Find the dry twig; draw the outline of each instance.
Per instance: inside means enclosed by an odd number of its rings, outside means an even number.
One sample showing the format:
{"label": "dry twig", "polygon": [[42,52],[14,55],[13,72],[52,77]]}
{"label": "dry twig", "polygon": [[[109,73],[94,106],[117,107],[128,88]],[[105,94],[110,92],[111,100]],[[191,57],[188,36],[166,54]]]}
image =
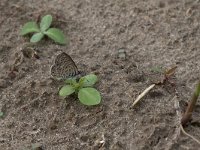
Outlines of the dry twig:
{"label": "dry twig", "polygon": [[146,94],[150,91],[150,90],[154,88],[156,84],[153,84],[151,85],[142,92],[137,98],[132,105],[133,108]]}

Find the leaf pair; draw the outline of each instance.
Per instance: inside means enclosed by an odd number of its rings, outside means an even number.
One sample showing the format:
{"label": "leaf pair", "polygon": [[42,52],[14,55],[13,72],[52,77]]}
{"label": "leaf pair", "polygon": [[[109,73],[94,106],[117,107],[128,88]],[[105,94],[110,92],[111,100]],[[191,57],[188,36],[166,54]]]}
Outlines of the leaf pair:
{"label": "leaf pair", "polygon": [[38,27],[37,23],[32,21],[33,22],[27,22],[23,27],[21,31],[21,35],[25,35],[30,33],[34,33],[30,40],[30,42],[35,43],[40,41],[45,35],[47,36],[56,42],[60,44],[66,44],[66,42],[65,37],[63,33],[60,29],[54,28],[50,28],[52,21],[52,17],[51,15],[47,15],[43,17],[40,23],[40,27]]}
{"label": "leaf pair", "polygon": [[97,76],[93,74],[89,74],[91,75],[87,75],[81,78],[80,78],[78,82],[73,78],[68,79],[65,81],[68,85],[63,86],[60,90],[59,93],[60,96],[65,97],[70,95],[74,93],[78,94],[78,97],[81,103],[85,105],[91,106],[92,105],[96,105],[100,103],[101,99],[100,93],[94,88],[91,87],[97,82]]}

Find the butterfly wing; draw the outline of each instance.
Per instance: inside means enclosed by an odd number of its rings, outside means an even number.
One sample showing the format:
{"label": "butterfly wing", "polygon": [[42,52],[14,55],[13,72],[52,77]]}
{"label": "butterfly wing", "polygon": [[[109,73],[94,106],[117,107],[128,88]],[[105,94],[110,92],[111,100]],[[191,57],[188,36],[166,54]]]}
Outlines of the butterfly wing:
{"label": "butterfly wing", "polygon": [[58,55],[57,56],[55,60],[55,64],[52,66],[51,71],[51,75],[56,78],[60,78],[64,79],[75,76],[80,73],[79,72],[78,69],[75,63],[69,55],[63,52],[64,53],[62,53]]}

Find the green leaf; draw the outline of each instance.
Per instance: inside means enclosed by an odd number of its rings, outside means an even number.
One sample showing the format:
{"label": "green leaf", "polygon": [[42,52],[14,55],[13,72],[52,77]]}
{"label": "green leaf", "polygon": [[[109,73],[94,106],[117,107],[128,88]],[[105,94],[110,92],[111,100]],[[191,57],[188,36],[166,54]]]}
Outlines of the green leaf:
{"label": "green leaf", "polygon": [[78,93],[78,97],[81,103],[85,105],[91,106],[92,105],[96,105],[100,103],[101,99],[100,93],[95,89],[93,88],[82,88]]}
{"label": "green leaf", "polygon": [[3,117],[4,113],[0,111],[0,118]]}
{"label": "green leaf", "polygon": [[66,44],[65,36],[64,35],[62,31],[56,28],[51,28],[49,29],[45,32],[43,33],[45,34],[50,38],[54,40],[56,42],[60,44]]}
{"label": "green leaf", "polygon": [[64,81],[64,82],[68,84],[72,85],[77,83],[75,78],[69,78]]}
{"label": "green leaf", "polygon": [[32,144],[32,146],[31,150],[39,150],[43,149],[42,146],[43,148],[42,144],[38,143],[34,143],[36,144]]}
{"label": "green leaf", "polygon": [[67,85],[65,86],[64,86],[60,89],[59,94],[60,96],[65,97],[69,95],[70,95],[75,92],[75,90],[71,85]]}
{"label": "green leaf", "polygon": [[163,71],[162,72],[162,67],[158,66],[154,66],[156,67],[152,67],[150,71],[156,73],[162,73]]}
{"label": "green leaf", "polygon": [[79,83],[82,84],[83,87],[89,87],[94,85],[97,81],[98,80],[96,75],[92,74],[88,75],[87,75],[81,78],[80,77]]}
{"label": "green leaf", "polygon": [[40,23],[40,30],[43,32],[47,30],[50,26],[52,22],[52,16],[51,15],[47,15],[43,17]]}
{"label": "green leaf", "polygon": [[30,42],[35,43],[41,40],[44,36],[44,34],[40,32],[41,33],[36,33],[31,37]]}
{"label": "green leaf", "polygon": [[22,29],[20,33],[21,35],[25,35],[29,33],[38,32],[40,32],[38,25],[37,26],[36,22],[27,22],[22,28]]}

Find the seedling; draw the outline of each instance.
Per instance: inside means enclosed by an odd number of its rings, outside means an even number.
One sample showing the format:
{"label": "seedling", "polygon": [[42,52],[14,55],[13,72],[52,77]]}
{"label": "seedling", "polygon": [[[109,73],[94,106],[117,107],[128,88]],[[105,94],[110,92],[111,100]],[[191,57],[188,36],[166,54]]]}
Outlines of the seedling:
{"label": "seedling", "polygon": [[177,68],[177,66],[175,66],[171,68],[166,70],[163,74],[163,78],[159,81],[156,83],[154,84],[158,85],[162,85],[166,83],[167,82],[171,84],[172,85],[174,85],[174,83],[169,80],[170,78],[170,77],[174,75]]}
{"label": "seedling", "polygon": [[[163,73],[163,78],[157,82],[151,85],[142,92],[136,99],[133,103],[132,106],[133,108],[145,95],[157,85],[163,85],[167,82],[171,84],[173,87],[174,83],[169,80],[171,76],[173,76],[175,73],[175,69],[176,71],[177,66],[175,66],[167,70]],[[160,73],[160,70],[159,71]]]}
{"label": "seedling", "polygon": [[0,117],[1,119],[4,115],[4,113],[0,111]]}
{"label": "seedling", "polygon": [[190,121],[192,116],[192,112],[193,112],[198,98],[200,93],[200,81],[199,81],[196,88],[194,93],[190,101],[184,114],[183,115],[183,116],[181,120],[181,124],[183,125],[188,124],[186,123]]}
{"label": "seedling", "polygon": [[157,66],[153,67],[149,70],[154,73],[158,73],[162,74],[163,73],[162,68],[163,67]]}
{"label": "seedling", "polygon": [[54,28],[50,28],[52,21],[52,17],[51,15],[47,15],[42,18],[39,27],[35,21],[28,22],[23,26],[20,34],[24,36],[25,35],[32,33],[34,33],[31,38],[30,41],[30,42],[35,43],[40,41],[45,35],[47,36],[56,42],[60,44],[66,44],[66,42],[65,37],[63,33],[60,29]]}
{"label": "seedling", "polygon": [[78,81],[74,78],[70,78],[64,81],[66,82],[64,83],[68,84],[64,86],[60,89],[59,94],[62,97],[66,97],[74,93],[78,95],[79,100],[82,104],[90,106],[92,105],[96,105],[100,103],[101,99],[100,93],[94,88],[91,87],[97,82],[97,76],[93,74],[91,74],[80,78]]}
{"label": "seedling", "polygon": [[38,143],[34,144],[32,144],[31,148],[32,146],[31,150],[43,150],[43,148],[42,144]]}

